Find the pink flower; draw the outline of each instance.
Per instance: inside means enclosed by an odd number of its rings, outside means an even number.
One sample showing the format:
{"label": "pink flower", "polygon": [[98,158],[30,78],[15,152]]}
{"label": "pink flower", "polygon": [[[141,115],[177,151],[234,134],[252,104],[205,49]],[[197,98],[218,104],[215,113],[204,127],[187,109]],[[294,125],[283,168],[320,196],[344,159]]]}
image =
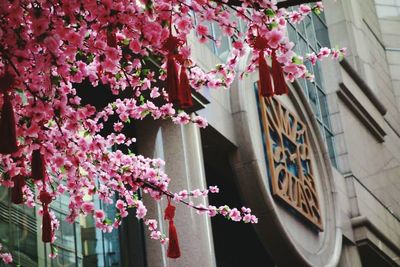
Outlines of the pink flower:
{"label": "pink flower", "polygon": [[1,254],[0,255],[0,256],[2,260],[5,264],[9,264],[9,263],[13,262],[13,259],[11,254],[9,253],[3,253]]}
{"label": "pink flower", "polygon": [[174,195],[173,200],[178,203],[179,202],[184,199],[177,193],[174,193]]}
{"label": "pink flower", "polygon": [[148,225],[149,229],[149,230],[153,231],[157,229],[158,225],[157,221],[153,219],[148,219],[150,220],[146,220],[145,224]]}
{"label": "pink flower", "polygon": [[311,11],[311,7],[307,5],[301,4],[303,5],[300,5],[299,11],[304,15],[308,15]]}
{"label": "pink flower", "polygon": [[217,208],[214,206],[210,205],[209,204],[207,213],[209,217],[213,217],[217,215]]}
{"label": "pink flower", "polygon": [[115,141],[117,144],[121,144],[124,143],[125,139],[125,135],[121,133],[117,135],[115,139]]}
{"label": "pink flower", "polygon": [[316,1],[316,6],[319,10],[320,11],[322,12],[324,9],[323,5],[321,1],[317,2]]}
{"label": "pink flower", "polygon": [[184,199],[188,198],[189,194],[187,190],[183,190],[178,193],[181,198]]}
{"label": "pink flower", "polygon": [[273,30],[267,33],[267,37],[269,46],[272,48],[277,48],[280,43],[282,40],[284,36],[284,34],[279,30],[273,29]]}
{"label": "pink flower", "polygon": [[240,50],[243,49],[244,45],[243,47],[243,42],[237,41],[233,43],[233,47],[236,49]]}
{"label": "pink flower", "polygon": [[187,114],[183,112],[182,112],[178,114],[178,116],[173,119],[173,122],[177,124],[184,124],[182,125],[189,123],[190,121],[190,116]]}
{"label": "pink flower", "polygon": [[208,27],[201,24],[199,24],[196,29],[196,30],[198,34],[198,35],[202,36],[206,36],[209,35],[209,31]]}
{"label": "pink flower", "polygon": [[292,11],[294,12],[290,13],[290,16],[289,16],[292,23],[296,24],[301,22],[303,19],[304,18],[302,14],[296,11]]}
{"label": "pink flower", "polygon": [[219,189],[218,186],[209,186],[209,189],[211,193],[219,193]]}
{"label": "pink flower", "polygon": [[239,211],[235,208],[230,211],[229,216],[232,220],[237,222],[241,221],[242,217],[241,219],[241,215]]}
{"label": "pink flower", "polygon": [[85,214],[90,213],[94,210],[94,203],[92,202],[84,202],[81,206],[82,209]]}
{"label": "pink flower", "polygon": [[315,53],[314,52],[310,54],[305,55],[307,56],[305,57],[310,61],[312,65],[315,65],[317,61],[318,58],[317,57]]}
{"label": "pink flower", "polygon": [[193,122],[200,128],[204,128],[208,126],[208,123],[203,117],[197,116],[193,119]]}
{"label": "pink flower", "polygon": [[327,48],[328,47],[325,47],[321,48],[319,54],[318,52],[317,56],[320,61],[321,59],[329,56],[331,52],[331,49]]}
{"label": "pink flower", "polygon": [[115,132],[120,132],[123,128],[124,126],[122,122],[116,122],[118,123],[114,123],[113,127]]}
{"label": "pink flower", "polygon": [[241,210],[243,213],[251,213],[251,209],[250,208],[242,207]]}
{"label": "pink flower", "polygon": [[138,54],[140,52],[141,46],[140,48],[140,43],[136,40],[134,39],[130,41],[129,46],[129,47],[132,51],[134,53]]}
{"label": "pink flower", "polygon": [[202,194],[201,190],[197,189],[196,189],[192,191],[191,190],[191,195],[196,198],[202,195]]}
{"label": "pink flower", "polygon": [[162,235],[160,231],[152,231],[150,235],[151,239],[157,240],[161,238]]}
{"label": "pink flower", "polygon": [[245,214],[243,217],[243,221],[246,223],[250,223],[251,221],[252,215],[250,214]]}
{"label": "pink flower", "polygon": [[147,209],[146,208],[141,201],[138,201],[138,205],[136,209],[136,217],[139,219],[141,219],[145,217],[147,213]]}
{"label": "pink flower", "polygon": [[105,218],[105,214],[103,210],[96,210],[94,213],[95,218],[100,219],[98,220],[103,221]]}
{"label": "pink flower", "polygon": [[126,205],[122,200],[118,199],[116,202],[116,208],[120,210],[124,209]]}
{"label": "pink flower", "polygon": [[152,89],[150,95],[151,98],[156,98],[160,96],[159,90],[160,89],[156,87]]}

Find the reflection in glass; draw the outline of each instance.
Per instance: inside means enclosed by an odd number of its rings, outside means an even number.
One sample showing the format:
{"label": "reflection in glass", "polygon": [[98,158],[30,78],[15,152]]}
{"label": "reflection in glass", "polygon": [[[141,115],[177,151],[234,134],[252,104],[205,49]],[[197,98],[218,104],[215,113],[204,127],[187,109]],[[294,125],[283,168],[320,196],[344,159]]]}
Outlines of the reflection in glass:
{"label": "reflection in glass", "polygon": [[1,186],[0,191],[0,241],[3,246],[3,250],[12,253],[16,265],[31,267],[38,266],[37,230],[35,214],[34,209],[30,209],[20,205],[15,205],[10,202],[10,198],[9,189]]}

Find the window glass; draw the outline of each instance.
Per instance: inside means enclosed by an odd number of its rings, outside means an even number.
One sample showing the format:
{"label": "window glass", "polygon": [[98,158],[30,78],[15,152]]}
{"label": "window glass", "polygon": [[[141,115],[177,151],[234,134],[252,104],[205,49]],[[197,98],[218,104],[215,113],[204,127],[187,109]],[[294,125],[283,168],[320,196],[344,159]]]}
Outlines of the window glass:
{"label": "window glass", "polygon": [[[104,233],[95,227],[95,222],[92,216],[80,216],[83,263],[85,267],[105,266],[109,267],[114,266],[120,266],[120,245],[119,241],[118,230],[115,230],[110,233]],[[113,204],[105,205],[95,198],[94,202],[97,209],[102,208],[106,213],[106,218],[114,218],[116,214],[116,208]]]}
{"label": "window glass", "polygon": [[[320,64],[319,62],[313,66],[308,62],[304,63],[310,71],[312,71],[315,77],[313,81],[307,81],[303,79],[299,79],[298,82],[303,89],[317,120],[320,124],[321,133],[327,146],[333,165],[336,166],[334,143],[334,136],[330,131],[331,127],[328,104],[326,99],[326,95],[324,91],[324,87],[322,74]],[[327,27],[325,23],[325,18],[323,14],[319,15],[312,13],[306,17],[301,23],[288,26],[288,36],[291,41],[295,43],[294,51],[299,54],[302,55],[313,52],[317,53],[322,46],[330,47]]]}
{"label": "window glass", "polygon": [[324,47],[328,47],[330,46],[327,28],[320,17],[314,14],[312,16],[315,30],[316,38],[319,43]]}
{"label": "window glass", "polygon": [[223,34],[219,26],[220,25],[218,25],[214,23],[213,25],[214,31],[214,38],[219,41],[219,46],[216,45],[215,48],[216,54],[224,61],[228,58],[230,51],[230,40],[228,36],[224,35]]}
{"label": "window glass", "polygon": [[34,209],[30,209],[23,206],[12,204],[10,198],[9,189],[1,186],[0,191],[0,242],[3,246],[3,251],[12,253],[15,264],[23,266],[38,266],[37,228],[36,219]]}

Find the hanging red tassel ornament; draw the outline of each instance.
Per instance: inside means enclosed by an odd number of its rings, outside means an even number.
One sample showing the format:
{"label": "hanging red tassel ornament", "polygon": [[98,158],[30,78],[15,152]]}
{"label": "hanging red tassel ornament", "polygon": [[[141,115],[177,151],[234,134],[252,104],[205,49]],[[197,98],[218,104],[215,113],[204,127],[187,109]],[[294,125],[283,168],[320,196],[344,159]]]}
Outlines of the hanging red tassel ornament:
{"label": "hanging red tassel ornament", "polygon": [[173,55],[169,54],[167,60],[167,76],[166,83],[167,81],[166,88],[169,98],[169,102],[173,103],[177,101],[178,99],[178,89],[179,83],[177,65],[175,61],[175,59]]}
{"label": "hanging red tassel ornament", "polygon": [[46,176],[45,161],[43,156],[40,152],[40,149],[37,149],[32,152],[31,169],[31,178],[35,180],[40,180],[44,181]]}
{"label": "hanging red tassel ornament", "polygon": [[260,83],[259,81],[260,88],[260,92],[261,96],[266,97],[272,97],[274,93],[273,91],[270,74],[269,68],[266,62],[264,55],[264,51],[260,49],[259,54],[259,60],[258,58],[259,64],[259,77]]}
{"label": "hanging red tassel ornament", "polygon": [[167,69],[166,88],[169,98],[169,102],[176,104],[179,108],[184,108],[192,106],[192,100],[191,98],[189,81],[185,70],[182,63],[180,78],[179,76],[176,62],[179,56],[177,52],[179,47],[182,46],[183,42],[172,34],[172,12],[171,14],[170,21],[169,34],[168,38],[164,41],[162,49],[167,52]]}
{"label": "hanging red tassel ornament", "polygon": [[0,78],[0,93],[4,93],[9,90],[10,90],[15,81],[14,77],[11,73],[7,72],[5,72]]}
{"label": "hanging red tassel ornament", "polygon": [[0,124],[0,154],[11,154],[17,152],[18,150],[16,134],[16,127],[14,110],[9,96],[7,92],[3,92],[3,104],[1,113]]}
{"label": "hanging red tassel ornament", "polygon": [[174,224],[175,210],[175,206],[171,205],[171,200],[169,196],[168,199],[168,204],[165,210],[164,217],[165,220],[169,220],[169,240],[167,252],[167,257],[172,258],[179,258],[181,255],[179,244],[178,237],[175,225]]}
{"label": "hanging red tassel ornament", "polygon": [[108,46],[116,48],[117,46],[117,42],[116,31],[114,30],[107,30],[107,42]]}
{"label": "hanging red tassel ornament", "polygon": [[274,91],[276,95],[279,95],[288,94],[288,90],[284,76],[283,70],[281,64],[277,61],[276,52],[275,48],[272,52],[271,56],[272,60],[272,72],[274,87]]}
{"label": "hanging red tassel ornament", "polygon": [[273,96],[274,92],[273,91],[272,85],[269,68],[267,64],[265,59],[264,52],[268,47],[268,43],[266,39],[265,38],[260,36],[259,31],[258,34],[255,38],[252,45],[254,49],[259,51],[258,63],[259,71],[259,85],[260,95],[264,97],[269,97]]}
{"label": "hanging red tassel ornament", "polygon": [[25,181],[25,177],[21,175],[16,175],[18,176],[13,177],[14,187],[12,188],[11,197],[11,202],[15,204],[22,204],[23,202],[23,188],[26,184]]}
{"label": "hanging red tassel ornament", "polygon": [[184,62],[182,62],[180,72],[179,90],[178,93],[178,100],[180,108],[188,108],[192,106],[193,105],[191,93],[191,89],[185,66],[184,67]]}
{"label": "hanging red tassel ornament", "polygon": [[44,190],[40,192],[39,199],[41,201],[43,210],[42,225],[42,241],[46,243],[48,243],[52,241],[53,232],[52,230],[51,219],[49,211],[49,204],[51,203],[52,199],[51,195],[46,191],[45,192]]}

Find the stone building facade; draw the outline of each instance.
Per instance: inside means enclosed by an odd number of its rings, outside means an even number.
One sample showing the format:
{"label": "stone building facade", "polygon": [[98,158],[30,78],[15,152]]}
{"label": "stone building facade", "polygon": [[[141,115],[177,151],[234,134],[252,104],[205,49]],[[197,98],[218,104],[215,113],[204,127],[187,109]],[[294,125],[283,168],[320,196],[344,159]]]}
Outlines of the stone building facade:
{"label": "stone building facade", "polygon": [[[296,45],[296,51],[304,54],[325,46],[347,47],[348,53],[345,60],[339,63],[328,60],[314,67],[315,82],[297,81],[289,85],[290,96],[279,96],[267,101],[257,97],[257,72],[242,80],[236,79],[230,91],[204,89],[193,93],[196,103],[196,113],[205,117],[210,125],[204,130],[191,125],[178,126],[166,121],[146,120],[136,124],[137,152],[150,157],[160,157],[166,160],[165,170],[171,178],[170,191],[200,188],[216,184],[220,186],[222,192],[206,201],[217,206],[224,203],[234,206],[248,205],[259,218],[258,225],[239,224],[216,218],[210,219],[186,207],[177,206],[176,226],[179,233],[182,257],[175,260],[167,259],[165,248],[149,238],[142,224],[133,216],[127,217],[118,233],[104,234],[95,229],[91,221],[83,220],[73,225],[66,224],[63,218],[66,208],[61,199],[54,208],[62,221],[58,236],[59,258],[55,260],[48,259],[49,248],[40,243],[40,223],[36,222],[35,215],[6,203],[7,192],[1,190],[0,217],[0,240],[15,251],[14,258],[23,266],[143,266],[156,267],[179,266],[225,267],[254,266],[310,266],[373,267],[400,266],[400,0],[325,0],[325,14],[319,16],[311,15],[298,25],[290,25],[288,35]],[[197,45],[192,39],[192,54],[205,70],[225,60],[230,49],[228,40],[222,39],[220,48],[213,44]],[[166,202],[147,201],[150,216],[162,219]],[[245,67],[251,55],[250,50],[239,65],[239,71]],[[210,29],[215,36],[221,36],[217,28],[210,24]],[[165,231],[168,227],[166,223],[159,226]],[[115,212],[110,205],[108,213]]]}

